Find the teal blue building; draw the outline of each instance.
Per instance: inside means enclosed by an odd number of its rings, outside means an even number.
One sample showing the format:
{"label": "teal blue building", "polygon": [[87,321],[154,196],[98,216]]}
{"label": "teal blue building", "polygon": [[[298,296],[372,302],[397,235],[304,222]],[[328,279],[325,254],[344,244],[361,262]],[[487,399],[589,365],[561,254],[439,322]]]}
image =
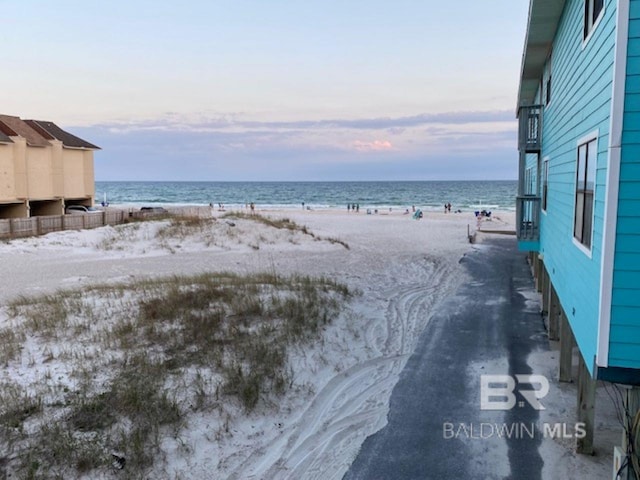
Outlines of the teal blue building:
{"label": "teal blue building", "polygon": [[517,202],[517,232],[520,250],[535,252],[541,263],[541,273],[558,299],[586,367],[593,378],[640,386],[640,0],[531,0],[518,97],[519,141],[519,188]]}

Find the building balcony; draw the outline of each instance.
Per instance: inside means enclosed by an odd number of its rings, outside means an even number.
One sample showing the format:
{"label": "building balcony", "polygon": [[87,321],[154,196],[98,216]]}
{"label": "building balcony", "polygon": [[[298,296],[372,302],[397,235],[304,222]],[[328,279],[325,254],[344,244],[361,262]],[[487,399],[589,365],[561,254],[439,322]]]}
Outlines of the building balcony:
{"label": "building balcony", "polygon": [[516,232],[520,249],[530,251],[538,251],[539,247],[540,229],[540,213],[541,201],[540,197],[532,195],[517,196],[516,207]]}
{"label": "building balcony", "polygon": [[541,149],[542,139],[542,111],[543,107],[540,105],[524,106],[519,108],[518,116],[519,120],[519,148],[520,152],[529,153],[539,153]]}

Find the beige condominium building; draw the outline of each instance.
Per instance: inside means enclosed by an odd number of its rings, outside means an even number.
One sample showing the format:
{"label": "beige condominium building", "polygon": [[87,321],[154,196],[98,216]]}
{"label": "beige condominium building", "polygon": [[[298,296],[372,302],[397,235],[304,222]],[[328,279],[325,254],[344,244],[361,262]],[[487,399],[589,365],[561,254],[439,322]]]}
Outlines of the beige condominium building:
{"label": "beige condominium building", "polygon": [[49,121],[23,120],[18,117],[0,114],[0,218],[15,218],[45,215],[62,215],[68,205],[93,205],[95,193],[93,153],[98,147],[63,130],[55,124]]}

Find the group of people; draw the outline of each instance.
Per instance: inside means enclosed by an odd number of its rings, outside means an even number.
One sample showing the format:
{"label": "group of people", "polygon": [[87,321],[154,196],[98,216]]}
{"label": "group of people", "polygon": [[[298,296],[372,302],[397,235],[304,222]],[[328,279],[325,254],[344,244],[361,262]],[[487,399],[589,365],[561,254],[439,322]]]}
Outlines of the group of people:
{"label": "group of people", "polygon": [[359,212],[359,202],[358,204],[354,203],[353,204],[349,203],[347,207],[348,211],[348,212],[353,211],[357,213]]}
{"label": "group of people", "polygon": [[[252,213],[255,209],[255,205],[254,202],[250,202],[252,203],[245,204],[245,209],[250,209]],[[225,210],[225,205],[219,201],[218,206],[218,210],[222,212],[226,211]],[[213,211],[214,207],[214,205],[213,202],[209,203],[209,206]]]}
{"label": "group of people", "polygon": [[451,209],[452,207],[451,203],[447,203],[445,204],[444,205],[444,213],[451,213]]}

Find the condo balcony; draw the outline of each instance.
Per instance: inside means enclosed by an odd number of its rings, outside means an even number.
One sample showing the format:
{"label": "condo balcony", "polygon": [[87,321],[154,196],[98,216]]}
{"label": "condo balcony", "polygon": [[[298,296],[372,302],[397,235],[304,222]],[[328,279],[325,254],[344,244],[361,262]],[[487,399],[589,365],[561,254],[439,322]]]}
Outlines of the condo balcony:
{"label": "condo balcony", "polygon": [[540,214],[541,200],[539,196],[531,195],[517,196],[516,209],[516,233],[521,249],[525,250],[534,251],[538,250],[540,231]]}
{"label": "condo balcony", "polygon": [[542,105],[534,105],[532,106],[521,106],[518,113],[519,123],[519,148],[520,152],[529,153],[536,153],[540,152],[542,140]]}

